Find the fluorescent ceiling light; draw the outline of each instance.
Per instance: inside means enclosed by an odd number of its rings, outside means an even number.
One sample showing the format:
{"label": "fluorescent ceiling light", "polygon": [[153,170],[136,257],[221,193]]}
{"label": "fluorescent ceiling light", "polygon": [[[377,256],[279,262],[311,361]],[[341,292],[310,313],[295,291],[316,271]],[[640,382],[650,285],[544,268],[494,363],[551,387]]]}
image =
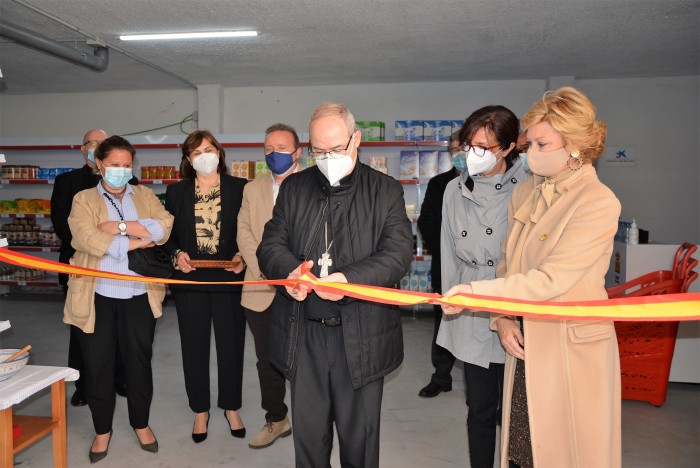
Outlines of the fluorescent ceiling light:
{"label": "fluorescent ceiling light", "polygon": [[152,34],[126,35],[119,36],[120,40],[128,41],[132,40],[157,40],[180,39],[220,38],[221,37],[253,37],[258,35],[258,31],[218,31],[214,32],[175,33]]}

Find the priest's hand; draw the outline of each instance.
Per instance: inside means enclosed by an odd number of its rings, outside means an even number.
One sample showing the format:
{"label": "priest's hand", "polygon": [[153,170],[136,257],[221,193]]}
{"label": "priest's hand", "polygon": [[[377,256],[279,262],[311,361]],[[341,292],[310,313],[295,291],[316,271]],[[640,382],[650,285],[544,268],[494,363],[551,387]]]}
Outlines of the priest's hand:
{"label": "priest's hand", "polygon": [[[285,286],[286,291],[291,297],[300,302],[305,300],[307,296],[311,289],[306,286],[302,284],[297,284],[295,287]],[[287,278],[296,280],[301,277],[302,265],[306,271],[310,270],[313,266],[313,261],[309,260],[301,264],[290,273]]]}
{"label": "priest's hand", "polygon": [[[342,272],[336,272],[322,278],[319,278],[319,282],[327,282],[344,283],[348,283],[347,279]],[[326,292],[321,291],[316,288],[316,293],[319,298],[329,301],[335,302],[341,300],[344,296],[344,295]]]}

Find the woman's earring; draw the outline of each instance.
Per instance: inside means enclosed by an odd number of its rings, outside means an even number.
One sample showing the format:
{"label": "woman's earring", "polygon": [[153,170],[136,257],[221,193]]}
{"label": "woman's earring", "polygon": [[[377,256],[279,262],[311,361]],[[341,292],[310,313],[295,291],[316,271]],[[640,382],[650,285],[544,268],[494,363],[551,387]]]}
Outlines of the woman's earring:
{"label": "woman's earring", "polygon": [[[567,160],[567,167],[572,170],[575,171],[579,170],[582,167],[583,163],[579,156],[580,155],[578,151],[576,151],[570,154],[571,158],[570,156]],[[573,168],[570,163],[572,159],[576,161],[576,164]]]}

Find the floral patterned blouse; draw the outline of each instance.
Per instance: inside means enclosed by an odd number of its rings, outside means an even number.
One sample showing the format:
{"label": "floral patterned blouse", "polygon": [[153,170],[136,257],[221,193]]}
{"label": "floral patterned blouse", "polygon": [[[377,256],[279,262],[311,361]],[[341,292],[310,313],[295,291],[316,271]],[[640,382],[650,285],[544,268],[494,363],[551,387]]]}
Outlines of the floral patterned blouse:
{"label": "floral patterned blouse", "polygon": [[199,184],[195,181],[195,204],[194,208],[197,242],[197,253],[210,255],[218,253],[221,222],[221,195],[220,181],[211,187],[209,193],[201,193]]}

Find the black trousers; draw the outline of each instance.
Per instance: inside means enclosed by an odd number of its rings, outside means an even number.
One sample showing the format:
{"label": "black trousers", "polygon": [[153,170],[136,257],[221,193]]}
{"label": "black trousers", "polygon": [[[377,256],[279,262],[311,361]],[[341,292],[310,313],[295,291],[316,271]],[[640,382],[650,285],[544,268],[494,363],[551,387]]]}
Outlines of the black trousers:
{"label": "black trousers", "polygon": [[[80,372],[80,377],[74,382],[76,390],[84,391],[83,382],[84,367],[82,353],[80,349],[79,338],[79,334],[83,332],[77,327],[69,324],[69,340],[68,363],[68,367],[72,368]],[[124,365],[119,350],[119,346],[117,342],[117,348],[115,368],[115,379],[116,383],[125,382]],[[64,298],[67,293],[67,285],[63,284]]]}
{"label": "black trousers", "polygon": [[218,377],[218,395],[217,406],[226,410],[238,410],[242,404],[242,382],[246,318],[240,302],[241,296],[240,292],[204,292],[185,290],[177,290],[174,295],[178,319],[181,344],[185,385],[190,407],[194,413],[210,411],[210,349],[212,324],[213,324],[217,357]]}
{"label": "black trousers", "polygon": [[500,413],[504,374],[504,364],[490,363],[488,369],[465,362],[464,367],[468,409],[467,424],[470,460],[472,468],[493,467],[496,441],[496,427],[500,420]]}
{"label": "black trousers", "polygon": [[441,387],[446,387],[451,386],[452,382],[451,371],[456,359],[451,352],[436,343],[436,341],[443,313],[440,306],[434,305],[434,331],[431,348],[431,359],[435,372],[431,378],[431,382]]}
{"label": "black trousers", "polygon": [[383,392],[383,378],[372,382],[357,390],[353,389],[347,364],[342,327],[327,327],[321,323],[304,321],[296,372],[291,384],[295,455],[297,467],[310,468],[330,467],[330,459],[333,441],[333,423],[335,423],[339,441],[340,462],[343,467],[371,468],[379,466],[380,411]]}
{"label": "black trousers", "polygon": [[265,418],[267,422],[278,422],[284,420],[288,413],[288,408],[284,401],[286,390],[286,382],[284,376],[275,368],[271,364],[269,360],[269,332],[271,316],[271,312],[269,308],[261,312],[245,309],[246,318],[254,339],[255,349],[257,360],[257,368],[261,393],[261,406],[266,412]]}
{"label": "black trousers", "polygon": [[84,393],[91,411],[96,434],[105,434],[111,430],[115,403],[115,363],[117,351],[117,342],[121,343],[119,351],[125,364],[125,374],[127,390],[127,401],[130,425],[138,430],[148,426],[153,390],[151,360],[156,321],[154,317],[146,293],[129,299],[114,299],[95,294],[95,302],[96,316],[94,333],[84,333],[80,329],[78,337],[84,361]]}

